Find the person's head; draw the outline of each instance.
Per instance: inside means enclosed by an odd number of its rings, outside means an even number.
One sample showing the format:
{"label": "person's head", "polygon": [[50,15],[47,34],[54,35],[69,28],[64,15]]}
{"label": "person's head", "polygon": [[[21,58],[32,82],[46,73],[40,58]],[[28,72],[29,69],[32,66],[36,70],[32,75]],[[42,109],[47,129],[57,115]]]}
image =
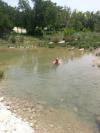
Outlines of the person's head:
{"label": "person's head", "polygon": [[58,60],[60,59],[56,58],[56,62],[58,62]]}

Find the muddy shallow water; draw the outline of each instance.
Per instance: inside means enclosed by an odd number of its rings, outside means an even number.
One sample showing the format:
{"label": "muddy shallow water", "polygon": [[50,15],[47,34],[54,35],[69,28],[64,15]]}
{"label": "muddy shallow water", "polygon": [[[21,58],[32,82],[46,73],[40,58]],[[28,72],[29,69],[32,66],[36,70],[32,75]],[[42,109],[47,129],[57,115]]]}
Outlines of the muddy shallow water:
{"label": "muddy shallow water", "polygon": [[[5,96],[13,111],[20,115],[24,118],[28,120],[35,129],[40,133],[56,133],[54,132],[63,133],[74,133],[83,132],[88,133],[93,132],[97,132],[96,127],[96,117],[100,115],[100,68],[93,65],[93,60],[96,58],[94,54],[90,52],[85,52],[77,50],[60,49],[48,49],[40,48],[42,49],[26,50],[1,50],[0,53],[0,67],[4,69],[4,78],[0,81],[0,85],[2,89],[0,94]],[[56,57],[59,57],[63,60],[63,64],[56,66],[53,65],[52,62]]]}

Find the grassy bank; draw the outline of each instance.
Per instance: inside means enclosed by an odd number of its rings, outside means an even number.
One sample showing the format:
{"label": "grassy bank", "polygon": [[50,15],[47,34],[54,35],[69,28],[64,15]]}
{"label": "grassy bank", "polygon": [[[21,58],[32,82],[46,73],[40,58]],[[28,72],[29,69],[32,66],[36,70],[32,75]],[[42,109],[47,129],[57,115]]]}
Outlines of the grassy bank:
{"label": "grassy bank", "polygon": [[92,32],[80,32],[82,33],[77,33],[75,34],[77,38],[78,35],[79,39],[77,40],[73,40],[70,44],[70,45],[80,48],[86,48],[87,50],[87,48],[91,49],[92,48],[96,48],[100,47],[100,33]]}
{"label": "grassy bank", "polygon": [[57,32],[59,33],[55,33],[51,35],[45,35],[42,37],[37,37],[22,35],[11,35],[8,39],[4,40],[5,39],[0,39],[0,47],[8,47],[12,48],[10,47],[23,48],[28,48],[39,47],[37,46],[42,47],[47,47],[51,48],[58,47],[71,47],[69,46],[80,48],[91,49],[100,47],[100,33],[92,32],[79,32],[75,33],[72,35],[68,35],[64,37],[63,32]]}

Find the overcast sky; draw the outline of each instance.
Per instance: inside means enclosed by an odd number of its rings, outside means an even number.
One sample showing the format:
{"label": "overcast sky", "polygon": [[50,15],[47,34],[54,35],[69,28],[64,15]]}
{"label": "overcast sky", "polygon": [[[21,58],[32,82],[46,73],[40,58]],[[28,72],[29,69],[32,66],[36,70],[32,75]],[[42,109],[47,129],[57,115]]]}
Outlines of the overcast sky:
{"label": "overcast sky", "polygon": [[[67,6],[71,8],[72,10],[75,9],[79,10],[80,11],[96,11],[100,10],[100,0],[50,0],[54,2],[55,2],[59,5],[63,6]],[[18,2],[18,0],[2,0],[8,3],[9,5],[16,6]]]}

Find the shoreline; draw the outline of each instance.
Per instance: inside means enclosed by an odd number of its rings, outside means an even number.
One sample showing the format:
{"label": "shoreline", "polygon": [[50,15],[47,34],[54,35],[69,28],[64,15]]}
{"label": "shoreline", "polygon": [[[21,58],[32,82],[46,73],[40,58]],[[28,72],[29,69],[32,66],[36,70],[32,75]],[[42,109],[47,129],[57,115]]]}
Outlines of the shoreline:
{"label": "shoreline", "polygon": [[0,133],[35,133],[33,128],[30,126],[28,122],[22,120],[22,118],[17,116],[16,114],[10,111],[10,106],[6,106],[4,97],[1,97],[0,100]]}
{"label": "shoreline", "polygon": [[[29,104],[22,101],[21,102],[20,104],[19,101],[20,100],[10,99],[6,97],[1,97],[0,100],[0,108],[5,110],[3,111],[2,112],[6,111],[5,112],[9,115],[3,115],[9,117],[4,117],[7,124],[7,122],[10,115],[11,122],[9,122],[7,126],[6,124],[4,127],[7,131],[7,127],[9,130],[11,127],[14,128],[10,130],[16,129],[16,132],[14,130],[14,133],[44,133],[56,133],[54,132],[61,133],[66,133],[67,130],[67,133],[79,133],[77,132],[86,133],[94,133],[94,129],[89,125],[88,124],[87,122],[81,121],[70,112],[63,110],[55,109],[53,108],[43,107],[43,104],[39,103],[37,103],[37,107],[33,106],[32,105],[29,109]],[[20,128],[17,132],[17,127],[21,127]],[[8,132],[7,133],[11,133],[12,132],[8,130]],[[1,112],[0,110],[0,116],[2,116]],[[0,128],[0,133],[1,133],[1,127]],[[1,126],[1,121],[0,120],[0,124]],[[2,133],[5,133],[5,132],[2,131]],[[26,114],[29,113],[28,115]],[[3,123],[5,124],[4,121]],[[21,115],[20,113],[21,111]],[[17,104],[19,105],[16,105]],[[19,131],[20,130],[22,131]]]}

